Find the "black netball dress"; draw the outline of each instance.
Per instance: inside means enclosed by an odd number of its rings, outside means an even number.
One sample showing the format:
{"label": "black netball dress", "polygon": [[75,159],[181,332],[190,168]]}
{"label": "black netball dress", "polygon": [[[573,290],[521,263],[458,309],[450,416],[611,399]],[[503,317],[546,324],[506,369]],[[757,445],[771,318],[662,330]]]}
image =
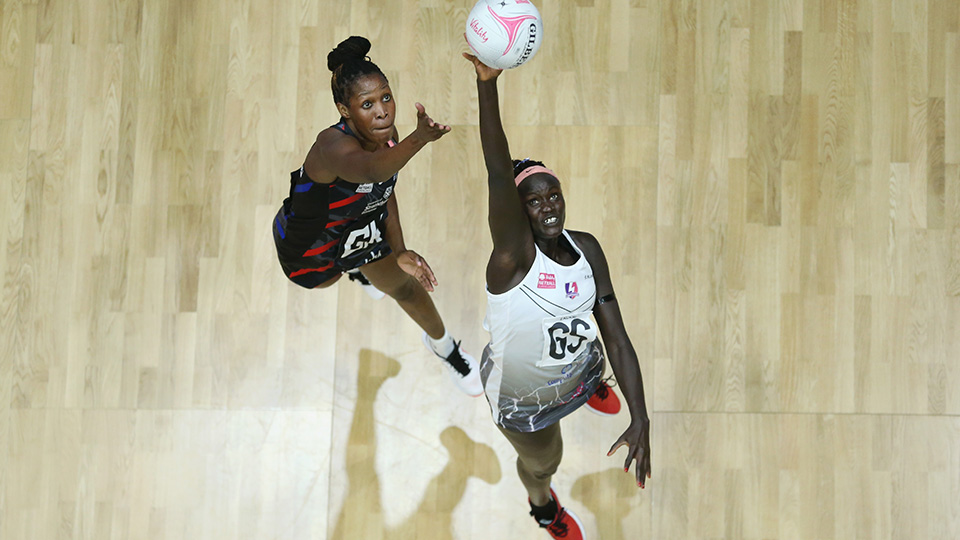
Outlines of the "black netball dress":
{"label": "black netball dress", "polygon": [[[384,182],[360,184],[348,182],[339,178],[328,184],[314,183],[301,168],[291,173],[289,194],[274,219],[273,234],[280,264],[286,276],[295,283],[307,288],[313,288],[344,272],[380,259],[390,254],[391,250],[386,240],[384,223],[387,216],[387,203],[393,192],[397,179],[396,174]],[[342,119],[335,127],[347,134],[356,137]]]}

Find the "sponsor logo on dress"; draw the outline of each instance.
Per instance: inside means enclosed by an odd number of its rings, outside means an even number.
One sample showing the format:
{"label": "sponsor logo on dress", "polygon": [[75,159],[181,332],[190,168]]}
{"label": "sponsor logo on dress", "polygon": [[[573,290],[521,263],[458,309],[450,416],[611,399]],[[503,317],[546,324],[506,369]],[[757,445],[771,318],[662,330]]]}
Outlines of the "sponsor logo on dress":
{"label": "sponsor logo on dress", "polygon": [[367,214],[376,210],[387,203],[387,199],[377,199],[367,204],[362,213],[363,214]]}
{"label": "sponsor logo on dress", "polygon": [[372,250],[364,259],[360,266],[367,264],[382,257],[382,250],[378,248],[379,249]]}
{"label": "sponsor logo on dress", "polygon": [[579,294],[578,289],[577,282],[569,282],[565,284],[566,296],[571,299],[575,299]]}
{"label": "sponsor logo on dress", "polygon": [[371,183],[367,183],[358,185],[356,192],[357,193],[369,193],[371,192],[373,188],[373,184]]}
{"label": "sponsor logo on dress", "polygon": [[539,275],[537,289],[556,289],[556,283],[555,274],[541,273]]}
{"label": "sponsor logo on dress", "polygon": [[[580,361],[576,360],[565,366],[561,371],[561,376],[553,379],[547,382],[548,387],[556,386],[569,380],[575,376],[578,376],[584,370],[575,368],[583,367],[585,358]],[[580,382],[578,386],[568,398],[559,400],[558,404],[566,404],[583,394],[586,388],[584,383]]]}
{"label": "sponsor logo on dress", "polygon": [[[387,204],[393,191],[393,186],[387,186],[382,197],[380,197],[368,203],[361,214],[366,214],[374,211],[386,204]],[[368,183],[363,185],[369,185]]]}

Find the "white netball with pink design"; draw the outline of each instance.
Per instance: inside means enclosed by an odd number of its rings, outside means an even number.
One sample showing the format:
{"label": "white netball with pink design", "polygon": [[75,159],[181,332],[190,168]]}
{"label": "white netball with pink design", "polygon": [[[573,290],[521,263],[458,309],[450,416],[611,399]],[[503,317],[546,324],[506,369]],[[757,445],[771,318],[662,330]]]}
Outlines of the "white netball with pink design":
{"label": "white netball with pink design", "polygon": [[484,64],[494,68],[507,69],[518,67],[534,56],[541,44],[543,33],[543,25],[538,9],[528,0],[479,0],[468,16],[466,26],[467,41],[473,52]]}

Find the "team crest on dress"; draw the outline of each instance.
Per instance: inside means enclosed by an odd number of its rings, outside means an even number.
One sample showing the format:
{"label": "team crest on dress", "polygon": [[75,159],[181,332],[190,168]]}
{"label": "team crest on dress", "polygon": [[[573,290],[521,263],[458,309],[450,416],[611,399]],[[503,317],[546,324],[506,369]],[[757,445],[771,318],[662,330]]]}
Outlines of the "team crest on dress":
{"label": "team crest on dress", "polygon": [[575,299],[579,294],[578,289],[577,282],[569,282],[565,284],[566,296],[571,299]]}

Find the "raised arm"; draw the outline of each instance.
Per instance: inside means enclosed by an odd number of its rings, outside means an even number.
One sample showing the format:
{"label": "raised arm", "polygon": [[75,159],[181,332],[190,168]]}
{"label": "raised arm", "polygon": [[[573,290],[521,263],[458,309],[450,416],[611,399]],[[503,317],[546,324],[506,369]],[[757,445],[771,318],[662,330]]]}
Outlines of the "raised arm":
{"label": "raised arm", "polygon": [[450,127],[435,122],[427,115],[423,106],[417,102],[418,125],[416,129],[408,136],[391,148],[381,148],[374,152],[366,151],[355,137],[347,136],[335,128],[329,128],[322,131],[305,159],[304,168],[308,176],[316,182],[327,183],[339,178],[352,183],[369,183],[386,181],[395,174],[417,153],[430,142],[434,141],[450,131]]}
{"label": "raised arm", "polygon": [[488,173],[489,200],[488,205],[488,222],[493,242],[493,251],[487,273],[488,284],[503,278],[511,280],[519,270],[525,271],[529,269],[535,255],[532,232],[514,181],[513,164],[500,116],[497,83],[497,79],[502,70],[493,69],[481,63],[475,56],[465,53],[462,55],[474,64],[477,74],[481,140],[485,163]]}

